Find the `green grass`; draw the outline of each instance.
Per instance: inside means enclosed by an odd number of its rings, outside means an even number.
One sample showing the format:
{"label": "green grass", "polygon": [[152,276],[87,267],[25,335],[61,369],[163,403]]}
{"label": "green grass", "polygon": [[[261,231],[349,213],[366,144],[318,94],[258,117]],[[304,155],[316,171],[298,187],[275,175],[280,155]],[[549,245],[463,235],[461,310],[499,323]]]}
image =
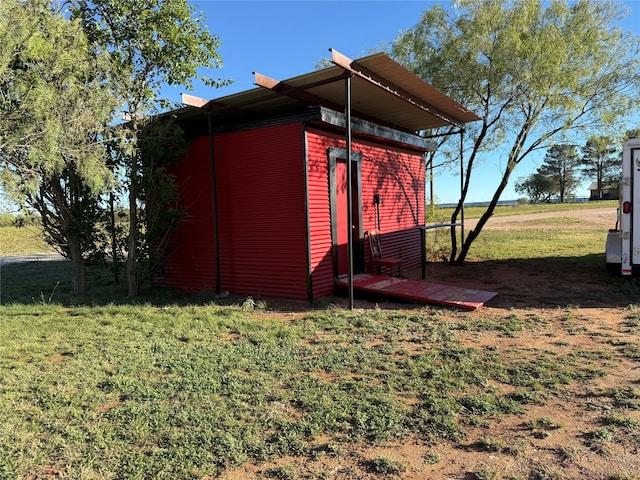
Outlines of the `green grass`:
{"label": "green grass", "polygon": [[606,232],[589,230],[568,229],[540,230],[519,230],[505,231],[487,230],[483,231],[471,247],[470,256],[478,258],[498,260],[511,259],[527,259],[551,257],[579,257],[604,251],[604,243],[606,239]]}
{"label": "green grass", "polygon": [[[367,333],[358,335],[356,345],[342,349],[353,329],[335,326],[336,318],[308,318],[296,325],[254,319],[239,307],[118,306],[106,305],[101,307],[25,306],[3,306],[2,343],[2,393],[0,399],[0,468],[3,478],[19,478],[34,470],[63,466],[72,477],[94,475],[154,478],[163,474],[183,479],[191,475],[215,474],[249,460],[262,461],[281,456],[307,454],[316,435],[331,435],[342,441],[380,441],[404,435],[409,424],[409,413],[392,389],[381,383],[382,378],[399,385],[406,383],[398,368],[383,368],[385,355],[366,348]],[[308,341],[324,334],[328,339],[320,344]]]}
{"label": "green grass", "polygon": [[54,249],[45,242],[42,237],[40,228],[33,225],[28,225],[20,228],[13,226],[0,226],[0,256],[25,255],[39,253],[53,253]]}
{"label": "green grass", "polygon": [[[606,240],[606,232],[599,230],[563,228],[550,230],[534,229],[495,230],[484,229],[472,245],[468,257],[473,258],[497,260],[527,260],[553,257],[578,258],[596,254],[600,257],[596,260],[600,265],[604,260],[604,244]],[[427,248],[430,253],[431,260],[436,260],[442,255],[449,256],[451,242],[448,231],[443,230],[437,231],[427,232]],[[460,246],[460,235],[458,234],[458,246]]]}
{"label": "green grass", "polygon": [[[620,203],[616,200],[609,200],[605,201],[598,201],[574,203],[556,204],[531,204],[503,205],[497,206],[493,214],[495,216],[508,216],[526,214],[561,211],[568,211],[580,209],[603,208],[617,207]],[[429,221],[449,221],[455,208],[432,209],[434,220]],[[480,218],[482,214],[486,211],[486,207],[468,206],[465,209],[465,218],[468,219]]]}
{"label": "green grass", "polygon": [[[572,218],[568,212],[566,217],[519,222],[518,226],[526,227],[539,226],[539,228],[515,228],[510,230],[496,230],[484,229],[472,245],[468,257],[494,260],[517,259],[529,259],[553,257],[582,257],[598,253],[603,255],[606,232],[598,229],[574,228],[588,223]],[[570,211],[579,209],[617,207],[618,201],[602,201],[570,204],[554,204],[497,206],[493,216],[506,216],[555,211]],[[450,229],[433,229],[426,232],[427,249],[430,261],[437,261],[450,256],[451,244]],[[433,209],[427,222],[449,222],[453,209]],[[465,219],[479,218],[484,211],[485,207],[469,207],[465,209]],[[456,229],[458,246],[462,245],[460,231]],[[597,262],[602,263],[603,258],[597,258]]]}
{"label": "green grass", "polygon": [[[350,312],[333,307],[292,315],[269,312],[269,303],[230,297],[217,301],[205,295],[187,295],[147,288],[136,302],[125,299],[124,286],[114,286],[107,271],[89,267],[90,296],[78,299],[70,297],[69,265],[65,261],[2,266],[0,318],[0,478],[45,478],[48,473],[70,478],[199,478],[215,475],[248,462],[258,463],[287,456],[314,459],[323,454],[337,455],[350,444],[378,444],[411,438],[428,445],[461,440],[470,427],[487,427],[507,415],[522,415],[530,404],[541,404],[573,382],[590,382],[607,373],[598,364],[609,357],[598,351],[585,350],[576,354],[548,350],[523,352],[465,346],[460,337],[472,331],[511,337],[544,327],[549,320],[535,314],[513,313],[501,319],[443,312],[426,307],[403,311],[375,309]],[[606,431],[637,430],[632,418],[621,415],[606,417],[607,426],[590,436],[594,450],[607,449]],[[406,465],[383,456],[362,460],[360,467],[381,477],[402,475]],[[593,394],[609,398],[616,408],[637,409],[640,395],[635,388],[618,388]],[[297,478],[294,467],[283,465],[266,470],[268,478]],[[495,251],[506,233],[488,232],[483,252]],[[487,451],[506,450],[499,439],[485,436],[480,442]],[[612,345],[621,355],[635,359],[638,351],[626,345]],[[523,244],[532,240],[530,235],[521,239],[522,258],[533,258],[531,242],[526,255]],[[629,314],[626,328],[635,328],[638,315]],[[540,418],[531,427],[542,431],[548,419]],[[596,243],[590,244],[579,251],[588,258]],[[440,459],[433,453],[424,463],[435,463]],[[565,232],[551,241],[566,242]],[[572,254],[577,255],[574,230]]]}
{"label": "green grass", "polygon": [[[377,443],[414,436],[429,444],[462,438],[468,426],[488,423],[503,415],[522,413],[527,402],[487,386],[491,382],[505,383],[527,391],[553,391],[575,379],[592,378],[582,359],[544,354],[526,360],[461,346],[453,329],[428,308],[408,313],[378,310],[347,312],[337,309],[311,312],[292,322],[244,309],[241,305],[193,304],[69,305],[35,302],[2,305],[0,332],[0,477],[21,478],[31,472],[57,468],[72,478],[187,478],[214,475],[249,461],[258,463],[285,456],[315,456],[318,449],[337,444],[358,442]],[[397,474],[402,467],[381,457],[366,464],[371,471]]]}
{"label": "green grass", "polygon": [[[63,293],[40,296],[38,290],[49,292],[60,269],[54,264],[37,264],[50,286],[43,281],[27,294],[27,286],[12,288],[1,305],[0,340],[0,478],[21,478],[34,471],[57,470],[72,478],[193,478],[216,474],[247,462],[259,463],[284,456],[316,457],[319,451],[340,451],[336,445],[364,442],[374,444],[413,436],[432,446],[444,440],[460,440],[469,426],[488,425],[500,416],[523,413],[532,398],[559,393],[565,384],[597,377],[584,358],[542,352],[527,359],[460,345],[455,325],[443,321],[438,311],[427,308],[407,312],[378,310],[348,312],[334,308],[309,312],[290,320],[276,314],[265,315],[265,303],[247,310],[244,299],[229,299],[227,304],[216,304],[199,295],[178,299],[146,297],[138,303],[111,304],[95,296],[87,305],[59,301]],[[31,265],[10,265],[3,268],[3,283],[20,284]],[[366,465],[374,471],[402,469],[382,457]],[[512,385],[518,396],[487,386],[494,383]],[[531,319],[523,319],[512,328],[523,329]]]}

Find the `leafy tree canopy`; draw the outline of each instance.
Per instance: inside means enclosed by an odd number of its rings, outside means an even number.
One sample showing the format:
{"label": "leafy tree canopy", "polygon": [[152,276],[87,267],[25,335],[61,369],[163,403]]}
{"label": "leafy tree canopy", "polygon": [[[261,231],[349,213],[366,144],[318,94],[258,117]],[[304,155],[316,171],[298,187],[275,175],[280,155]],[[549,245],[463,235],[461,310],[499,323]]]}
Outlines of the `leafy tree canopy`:
{"label": "leafy tree canopy", "polygon": [[588,139],[586,143],[581,149],[582,153],[581,162],[582,172],[584,177],[595,182],[596,190],[595,197],[599,199],[603,198],[604,190],[617,187],[622,171],[622,143],[618,141],[614,141],[610,136],[594,135]]}
{"label": "leafy tree canopy", "polygon": [[219,37],[209,32],[203,18],[187,0],[70,0],[72,16],[80,20],[87,36],[93,43],[97,53],[104,53],[110,57],[111,67],[107,81],[110,88],[119,97],[121,107],[128,121],[126,128],[118,129],[119,164],[113,166],[128,180],[124,193],[128,196],[129,219],[127,246],[127,282],[130,296],[136,296],[141,277],[139,273],[141,258],[139,252],[142,238],[150,227],[143,224],[143,218],[150,218],[144,196],[145,182],[152,180],[145,175],[144,156],[140,151],[142,134],[146,129],[150,116],[169,105],[159,96],[164,85],[179,85],[189,88],[198,80],[209,86],[218,86],[227,82],[211,79],[205,71],[221,66],[221,58],[217,51],[220,45]]}
{"label": "leafy tree canopy", "polygon": [[471,245],[491,216],[502,193],[508,184],[512,171],[535,150],[548,147],[553,138],[569,131],[588,134],[623,117],[637,101],[640,81],[640,44],[637,38],[613,26],[613,22],[627,14],[619,5],[609,1],[580,0],[576,2],[531,0],[457,0],[448,11],[437,5],[424,12],[419,23],[398,38],[392,49],[393,55],[417,74],[478,114],[482,120],[468,126],[466,145],[466,165],[461,202],[451,218],[454,223],[471,185],[475,164],[484,152],[500,152],[503,170],[490,204],[474,230],[470,231],[458,256],[454,235],[451,259],[455,263],[463,263]]}
{"label": "leafy tree canopy", "polygon": [[538,172],[531,174],[525,178],[521,178],[515,185],[515,191],[522,194],[526,195],[531,203],[535,204],[540,203],[547,203],[551,201],[557,193],[557,185],[553,184],[549,177]]}
{"label": "leafy tree canopy", "polygon": [[58,175],[70,167],[94,191],[104,186],[109,178],[109,171],[105,167],[99,138],[115,104],[109,92],[100,82],[98,74],[104,67],[103,57],[93,55],[79,22],[66,20],[61,13],[50,9],[50,2],[43,0],[1,0],[0,10],[0,166],[7,193],[20,200],[25,192],[34,192],[53,175]]}
{"label": "leafy tree canopy", "polygon": [[573,195],[575,189],[579,183],[578,169],[580,161],[577,149],[574,145],[566,144],[557,144],[550,147],[545,155],[543,164],[537,170],[538,173],[548,178],[558,193],[558,201],[563,204],[569,196]]}
{"label": "leafy tree canopy", "polygon": [[0,5],[0,179],[4,192],[21,206],[39,212],[46,240],[72,261],[72,293],[82,295],[86,290],[84,253],[94,242],[98,194],[113,178],[104,158],[104,132],[116,104],[115,99],[103,82],[108,65],[105,56],[92,51],[79,21],[71,21],[59,11],[53,10],[51,2],[44,0],[1,0]]}
{"label": "leafy tree canopy", "polygon": [[216,87],[228,82],[213,79],[206,74],[207,70],[219,68],[223,62],[217,50],[220,46],[219,36],[209,32],[202,15],[198,13],[195,6],[183,0],[70,0],[73,17],[81,21],[86,34],[96,48],[110,55],[112,65],[109,77],[109,85],[118,95],[125,110],[131,115],[146,114],[148,109],[156,107],[162,87],[166,85],[179,85],[190,89],[195,81],[202,81],[206,86]]}

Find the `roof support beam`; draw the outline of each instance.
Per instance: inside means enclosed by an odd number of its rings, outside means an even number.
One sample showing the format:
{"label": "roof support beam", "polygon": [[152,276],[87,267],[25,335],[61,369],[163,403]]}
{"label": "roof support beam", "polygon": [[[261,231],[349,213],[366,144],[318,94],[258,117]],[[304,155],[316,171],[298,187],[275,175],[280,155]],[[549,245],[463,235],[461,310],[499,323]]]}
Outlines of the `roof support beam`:
{"label": "roof support beam", "polygon": [[356,76],[380,88],[402,100],[426,112],[462,129],[464,129],[464,124],[449,115],[417,98],[408,92],[372,72],[363,66],[334,49],[330,49],[332,56],[331,62]]}
{"label": "roof support beam", "polygon": [[216,113],[229,112],[236,115],[243,115],[248,113],[240,107],[243,105],[235,105],[233,106],[224,104],[213,100],[209,100],[183,93],[182,95],[182,103],[192,107],[200,108],[210,113]]}
{"label": "roof support beam", "polygon": [[[344,106],[333,102],[308,92],[307,90],[339,81],[342,81],[353,76],[352,72],[345,71],[340,75],[336,76],[319,81],[295,87],[284,82],[277,80],[254,71],[254,84],[272,91],[277,95],[284,95],[312,105],[316,105],[323,106],[338,111],[344,111]],[[400,131],[413,134],[414,132],[404,129],[398,126],[392,125],[379,118],[374,118],[361,112],[352,110],[360,119],[365,120]]]}
{"label": "roof support beam", "polygon": [[182,103],[194,107],[209,110],[210,108],[211,101],[198,97],[188,94],[181,94],[182,99]]}
{"label": "roof support beam", "polygon": [[344,107],[312,94],[306,91],[306,90],[341,80],[345,78],[344,74],[339,76],[330,78],[325,80],[297,87],[292,86],[284,82],[279,81],[254,71],[254,83],[258,86],[268,89],[279,95],[284,95],[314,105],[323,105],[336,110],[342,110]]}

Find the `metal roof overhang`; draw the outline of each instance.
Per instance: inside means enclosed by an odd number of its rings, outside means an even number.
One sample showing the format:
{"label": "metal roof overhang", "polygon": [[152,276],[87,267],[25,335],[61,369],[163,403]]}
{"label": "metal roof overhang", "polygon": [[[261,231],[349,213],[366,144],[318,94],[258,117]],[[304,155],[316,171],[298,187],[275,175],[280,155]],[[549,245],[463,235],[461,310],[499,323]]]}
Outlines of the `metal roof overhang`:
{"label": "metal roof overhang", "polygon": [[480,120],[475,114],[382,53],[378,53],[356,60],[352,60],[331,48],[333,66],[302,75],[283,81],[278,81],[254,72],[256,84],[262,87],[208,101],[184,95],[183,102],[210,111],[214,119],[219,116],[227,118],[237,116],[264,115],[293,110],[303,105],[318,105],[341,111],[345,110],[345,93],[343,80],[347,76],[351,76],[351,112],[353,116],[408,133],[413,133],[449,125],[464,128],[465,123]]}

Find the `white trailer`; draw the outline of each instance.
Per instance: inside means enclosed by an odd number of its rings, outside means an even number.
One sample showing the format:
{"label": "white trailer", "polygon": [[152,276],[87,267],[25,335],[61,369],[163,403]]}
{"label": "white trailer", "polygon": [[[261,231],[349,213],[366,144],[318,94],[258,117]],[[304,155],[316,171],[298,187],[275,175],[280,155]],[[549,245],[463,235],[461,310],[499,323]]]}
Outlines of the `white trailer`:
{"label": "white trailer", "polygon": [[620,189],[620,205],[618,209],[616,226],[608,232],[605,252],[607,269],[613,273],[625,276],[640,276],[640,137],[626,141],[623,150],[622,175]]}

